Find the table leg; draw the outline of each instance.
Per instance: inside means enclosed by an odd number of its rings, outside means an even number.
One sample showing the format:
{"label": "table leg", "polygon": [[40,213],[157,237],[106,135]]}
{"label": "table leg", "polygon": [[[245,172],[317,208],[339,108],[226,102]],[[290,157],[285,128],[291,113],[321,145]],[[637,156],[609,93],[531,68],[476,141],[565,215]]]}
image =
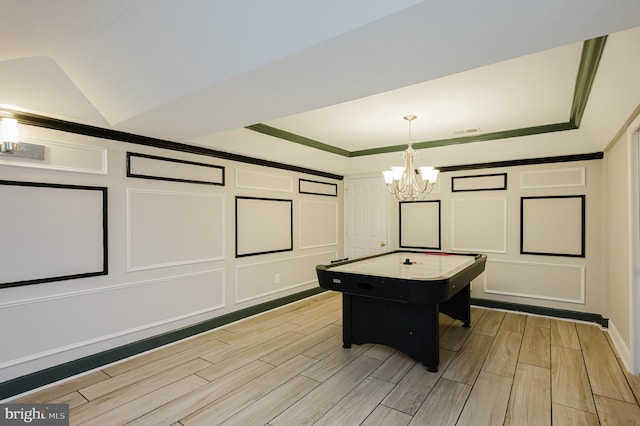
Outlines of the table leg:
{"label": "table leg", "polygon": [[352,338],[352,318],[351,299],[351,295],[347,294],[343,294],[343,348],[351,348]]}
{"label": "table leg", "polygon": [[423,364],[429,372],[437,372],[439,363],[439,303],[434,303],[436,304],[424,306],[426,316],[424,318],[425,323],[424,340],[425,348],[423,354]]}
{"label": "table leg", "polygon": [[457,319],[463,322],[463,327],[470,327],[471,316],[470,301],[470,286],[468,284],[448,300],[440,304],[440,312],[444,313],[452,318]]}

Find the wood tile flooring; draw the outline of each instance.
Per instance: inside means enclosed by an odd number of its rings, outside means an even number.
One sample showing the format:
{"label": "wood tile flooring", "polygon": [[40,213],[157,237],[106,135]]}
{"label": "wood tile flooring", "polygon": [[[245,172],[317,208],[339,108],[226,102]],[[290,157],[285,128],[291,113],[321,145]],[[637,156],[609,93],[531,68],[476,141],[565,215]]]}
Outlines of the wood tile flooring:
{"label": "wood tile flooring", "polygon": [[341,294],[327,292],[91,372],[17,398],[9,402],[61,402],[70,404],[71,425],[273,425],[552,425],[640,425],[640,378],[625,373],[606,335],[597,326],[515,313],[472,308],[472,328],[463,328],[460,323],[441,315],[441,364],[438,373],[430,373],[419,363],[399,352],[381,345],[355,345],[350,349],[342,349],[341,314]]}

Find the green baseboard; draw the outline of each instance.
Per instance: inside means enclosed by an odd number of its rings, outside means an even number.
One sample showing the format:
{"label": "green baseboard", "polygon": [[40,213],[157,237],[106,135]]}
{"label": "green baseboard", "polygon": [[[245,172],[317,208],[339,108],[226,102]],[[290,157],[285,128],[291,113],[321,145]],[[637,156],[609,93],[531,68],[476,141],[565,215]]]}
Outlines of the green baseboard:
{"label": "green baseboard", "polygon": [[158,335],[61,364],[0,383],[0,401],[11,397],[66,378],[115,362],[176,341],[202,333],[239,320],[327,291],[318,287],[233,312],[183,328]]}
{"label": "green baseboard", "polygon": [[477,306],[515,311],[560,318],[576,320],[588,322],[593,322],[598,324],[605,328],[608,328],[608,319],[599,314],[587,313],[576,311],[567,310],[512,303],[483,299],[471,298],[471,304]]}

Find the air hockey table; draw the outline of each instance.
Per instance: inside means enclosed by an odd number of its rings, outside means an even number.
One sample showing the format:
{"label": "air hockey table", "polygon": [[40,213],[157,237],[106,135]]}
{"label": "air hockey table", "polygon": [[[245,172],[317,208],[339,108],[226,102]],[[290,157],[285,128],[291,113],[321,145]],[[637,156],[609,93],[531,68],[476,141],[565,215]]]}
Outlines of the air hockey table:
{"label": "air hockey table", "polygon": [[439,312],[463,322],[463,326],[470,327],[470,282],[485,270],[486,254],[428,252],[397,250],[391,252],[350,260],[339,261],[328,265],[317,265],[316,270],[320,287],[329,290],[338,291],[343,294],[343,347],[348,348],[353,344],[376,343],[395,348],[422,362],[429,371],[437,372],[439,363]]}

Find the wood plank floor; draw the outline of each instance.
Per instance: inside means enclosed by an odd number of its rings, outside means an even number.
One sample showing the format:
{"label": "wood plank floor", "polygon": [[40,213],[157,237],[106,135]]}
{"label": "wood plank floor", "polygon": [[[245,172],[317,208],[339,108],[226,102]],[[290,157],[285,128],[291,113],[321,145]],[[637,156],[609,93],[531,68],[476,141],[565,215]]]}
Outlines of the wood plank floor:
{"label": "wood plank floor", "polygon": [[441,364],[438,373],[429,373],[422,365],[402,353],[381,345],[355,345],[350,349],[342,349],[341,294],[327,292],[138,356],[16,398],[9,402],[61,402],[70,404],[70,424],[90,425],[296,425],[640,425],[640,379],[625,372],[606,335],[595,325],[476,308],[472,309],[472,327],[468,329],[441,315]]}

